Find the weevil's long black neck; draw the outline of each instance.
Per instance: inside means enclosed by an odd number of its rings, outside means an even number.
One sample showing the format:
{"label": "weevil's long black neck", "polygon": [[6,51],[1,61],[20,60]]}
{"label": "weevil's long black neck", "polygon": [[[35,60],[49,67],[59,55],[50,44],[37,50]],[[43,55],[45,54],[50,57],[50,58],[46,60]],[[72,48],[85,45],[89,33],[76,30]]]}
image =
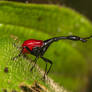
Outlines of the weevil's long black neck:
{"label": "weevil's long black neck", "polygon": [[62,36],[60,37],[55,37],[44,41],[45,45],[49,45],[48,46],[52,43],[56,41],[66,39],[70,40],[79,41],[86,42],[88,38],[89,39],[92,38],[92,36],[83,38],[81,38],[78,36]]}
{"label": "weevil's long black neck", "polygon": [[89,39],[92,38],[92,36],[83,38],[81,38],[77,36],[63,36],[59,37],[55,37],[44,41],[44,44],[41,50],[42,50],[41,53],[42,57],[50,45],[54,42],[59,41],[57,40],[62,40],[66,39],[70,40],[79,41],[86,42],[88,38]]}
{"label": "weevil's long black neck", "polygon": [[55,37],[44,41],[45,45],[49,45],[54,42],[62,39],[66,39],[66,37]]}

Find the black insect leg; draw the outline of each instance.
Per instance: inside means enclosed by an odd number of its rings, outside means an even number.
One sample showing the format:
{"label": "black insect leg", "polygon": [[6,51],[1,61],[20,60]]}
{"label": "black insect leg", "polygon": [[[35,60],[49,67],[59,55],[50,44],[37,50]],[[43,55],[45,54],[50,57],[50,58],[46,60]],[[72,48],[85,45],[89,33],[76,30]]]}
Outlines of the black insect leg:
{"label": "black insect leg", "polygon": [[[45,79],[45,75],[47,75],[51,69],[52,65],[53,64],[51,60],[47,59],[48,58],[41,57],[46,63],[45,71],[43,79],[44,77]],[[47,72],[47,63],[50,63],[51,64]]]}
{"label": "black insect leg", "polygon": [[24,48],[22,48],[22,49],[18,55],[13,58],[13,60],[14,60],[21,56],[22,53]]}
{"label": "black insect leg", "polygon": [[29,70],[32,71],[35,66],[37,62],[38,57],[37,59],[37,56],[34,61],[35,61],[35,62],[31,69]]}
{"label": "black insect leg", "polygon": [[47,63],[46,61],[45,71],[44,76],[41,78],[45,80],[45,76],[47,75]]}
{"label": "black insect leg", "polygon": [[47,63],[46,61],[45,72],[46,74],[47,72]]}
{"label": "black insect leg", "polygon": [[47,74],[47,63],[46,61],[45,71],[44,76],[43,75],[42,79],[44,82]]}
{"label": "black insect leg", "polygon": [[[34,61],[35,61],[35,62],[31,69],[29,70],[32,71],[35,66],[37,62],[38,57],[36,57]],[[25,50],[28,50],[30,53],[31,54],[33,53],[31,51],[27,46],[23,47],[27,49]]]}

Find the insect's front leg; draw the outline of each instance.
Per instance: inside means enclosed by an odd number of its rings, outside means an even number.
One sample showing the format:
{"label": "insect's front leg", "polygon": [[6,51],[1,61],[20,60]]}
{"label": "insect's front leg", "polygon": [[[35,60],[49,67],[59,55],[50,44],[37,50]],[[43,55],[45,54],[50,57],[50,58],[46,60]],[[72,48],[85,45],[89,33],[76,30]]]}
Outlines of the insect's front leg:
{"label": "insect's front leg", "polygon": [[31,71],[32,71],[36,64],[38,59],[40,56],[40,47],[34,47],[32,50],[32,51],[26,46],[25,45],[26,51],[27,49],[30,53],[31,54],[37,57],[35,58],[34,62],[35,62],[30,70]]}

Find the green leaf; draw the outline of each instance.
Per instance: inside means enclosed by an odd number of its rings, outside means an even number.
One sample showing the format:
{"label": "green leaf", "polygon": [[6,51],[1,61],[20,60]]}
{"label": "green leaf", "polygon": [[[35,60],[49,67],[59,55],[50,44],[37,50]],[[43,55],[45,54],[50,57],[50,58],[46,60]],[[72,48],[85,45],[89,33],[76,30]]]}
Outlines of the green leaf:
{"label": "green leaf", "polygon": [[[66,88],[73,90],[77,89],[77,87],[81,84],[83,80],[80,80],[80,78],[83,78],[85,75],[86,77],[87,69],[86,63],[82,56],[77,50],[73,48],[68,44],[60,41],[61,42],[54,43],[48,50],[45,55],[45,57],[47,57],[52,60],[53,60],[53,67],[51,72],[50,75],[57,82],[62,86],[62,85]],[[33,79],[31,79],[29,80],[28,78],[32,76],[34,78],[30,72],[29,71],[30,66],[27,70],[26,68],[26,71],[21,71],[27,67],[27,64],[29,64],[25,62],[28,62],[24,60],[22,59],[21,61],[21,58],[16,61],[15,61],[11,61],[10,57],[11,58],[15,56],[20,52],[15,50],[17,49],[13,47],[13,43],[16,42],[12,40],[14,39],[10,39],[11,35],[17,36],[21,41],[21,43],[26,39],[32,38],[44,40],[51,37],[47,34],[45,34],[41,32],[36,32],[35,30],[22,27],[15,26],[11,25],[5,25],[3,24],[0,28],[1,31],[0,31],[2,39],[0,40],[1,42],[1,48],[0,55],[2,60],[0,61],[4,61],[4,64],[1,70],[3,71],[5,67],[10,67],[14,68],[15,66],[15,70],[11,69],[10,74],[12,75],[8,75],[8,78],[7,75],[3,78],[7,80],[4,83],[5,84],[6,84],[5,88],[7,88],[7,82],[9,78],[10,77],[14,77],[15,74],[17,77],[20,76],[19,79],[14,78],[16,79],[11,78],[11,81],[14,83],[13,81],[20,81],[20,80],[26,82],[20,77],[24,77],[23,73],[24,74],[26,74],[25,76],[27,79],[26,81],[29,81],[30,85],[32,80],[33,82]],[[39,59],[38,63],[40,67],[44,68],[45,67],[45,63],[40,59]],[[62,77],[58,80],[57,81],[58,76],[58,72],[60,77],[61,75]],[[75,85],[74,87],[72,83],[76,80],[77,80]],[[17,88],[20,83],[21,85],[21,82],[17,82],[19,83],[15,85]],[[65,78],[62,83],[62,81],[59,81],[63,79],[63,76],[65,76],[66,80]],[[69,77],[72,81],[69,83],[68,84]],[[1,73],[3,77],[3,73],[1,71]],[[35,73],[35,76],[38,76],[36,73]],[[39,77],[38,78],[38,80],[41,81]],[[79,80],[81,81],[77,83],[78,80]],[[3,63],[3,62],[1,62],[1,66]],[[27,75],[27,72],[28,72],[29,75]],[[18,70],[20,71],[18,74]],[[2,87],[3,88],[4,88],[3,84]],[[15,62],[17,63],[15,64],[14,62]],[[11,88],[13,87],[11,86],[10,86]],[[6,50],[3,49],[5,48]],[[8,34],[8,38],[7,36]],[[59,47],[59,51],[58,49]],[[7,59],[6,57],[7,55]],[[19,65],[16,65],[17,64]]]}
{"label": "green leaf", "polygon": [[[31,66],[28,61],[21,57],[16,61],[11,60],[12,57],[17,55],[20,52],[16,49],[18,48],[13,47],[13,43],[17,43],[11,38],[9,38],[13,35],[19,38],[21,44],[18,44],[20,47],[24,40],[31,38],[39,39],[44,40],[48,39],[54,36],[71,35],[71,34],[81,36],[83,37],[88,36],[92,34],[92,30],[91,23],[84,17],[72,10],[65,7],[56,6],[52,5],[45,5],[27,4],[8,2],[0,2],[0,37],[1,35],[0,42],[0,64],[1,69],[0,73],[1,77],[0,81],[2,82],[1,88],[7,88],[9,91],[13,89],[20,90],[19,85],[23,82],[30,85],[36,80],[44,85],[50,90],[49,85],[43,83],[40,79],[41,75],[40,77],[37,70],[35,70],[32,75],[29,70]],[[89,39],[88,43],[84,44],[80,42],[66,41],[60,41],[56,43],[53,43],[46,53],[45,56],[46,57],[53,61],[53,66],[51,71],[49,74],[49,76],[54,79],[53,80],[66,88],[75,92],[77,90],[84,87],[86,85],[85,78],[88,72],[88,65],[91,64],[86,62],[88,57],[90,58],[92,54],[91,49],[92,51],[92,41],[90,40]],[[38,63],[41,68],[44,69],[45,65],[45,63],[40,59],[39,59]],[[9,67],[9,74],[4,72],[5,67]],[[30,58],[35,58],[31,56]],[[27,80],[24,80],[24,76],[25,78]],[[10,84],[7,82],[10,81]],[[25,69],[26,67],[26,71],[24,71]],[[29,78],[32,77],[31,79]],[[5,80],[4,82],[2,81]]]}

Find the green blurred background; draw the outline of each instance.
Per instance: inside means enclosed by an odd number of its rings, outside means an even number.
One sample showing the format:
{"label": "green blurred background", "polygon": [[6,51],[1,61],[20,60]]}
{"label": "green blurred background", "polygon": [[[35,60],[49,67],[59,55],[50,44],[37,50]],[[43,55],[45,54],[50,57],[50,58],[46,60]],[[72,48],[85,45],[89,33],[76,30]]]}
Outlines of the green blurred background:
{"label": "green blurred background", "polygon": [[92,11],[91,13],[92,5],[92,0],[7,0],[10,1],[15,1],[22,2],[26,2],[26,1],[30,3],[37,3],[41,4],[39,3],[51,4],[55,4],[67,6],[72,8],[73,9],[74,9],[79,12],[86,16],[91,20],[92,20]]}
{"label": "green blurred background", "polygon": [[[1,40],[1,44],[3,41],[3,39],[8,39],[8,35],[12,35],[19,36],[17,37],[21,40],[21,44],[24,40],[31,38],[35,38],[38,39],[45,40],[52,37],[59,36],[75,35],[83,37],[90,36],[92,33],[92,26],[91,21],[92,17],[91,10],[91,0],[88,1],[84,0],[75,0],[77,1],[71,0],[26,0],[28,1],[22,0],[7,0],[10,1],[19,1],[27,4],[1,2],[0,5],[0,23],[4,25],[0,27],[1,32],[0,30]],[[91,61],[92,53],[92,39],[91,39],[86,43],[77,42],[71,41],[60,41],[56,43],[53,43],[46,53],[45,56],[53,61],[53,66],[51,71],[49,75],[54,81],[68,90],[72,90],[72,92],[91,92],[92,90],[91,85],[92,87],[92,70],[91,65],[92,67],[92,59]],[[45,65],[45,64],[40,58],[38,63],[41,68],[44,69]],[[29,3],[34,3],[36,4],[26,6]]]}

